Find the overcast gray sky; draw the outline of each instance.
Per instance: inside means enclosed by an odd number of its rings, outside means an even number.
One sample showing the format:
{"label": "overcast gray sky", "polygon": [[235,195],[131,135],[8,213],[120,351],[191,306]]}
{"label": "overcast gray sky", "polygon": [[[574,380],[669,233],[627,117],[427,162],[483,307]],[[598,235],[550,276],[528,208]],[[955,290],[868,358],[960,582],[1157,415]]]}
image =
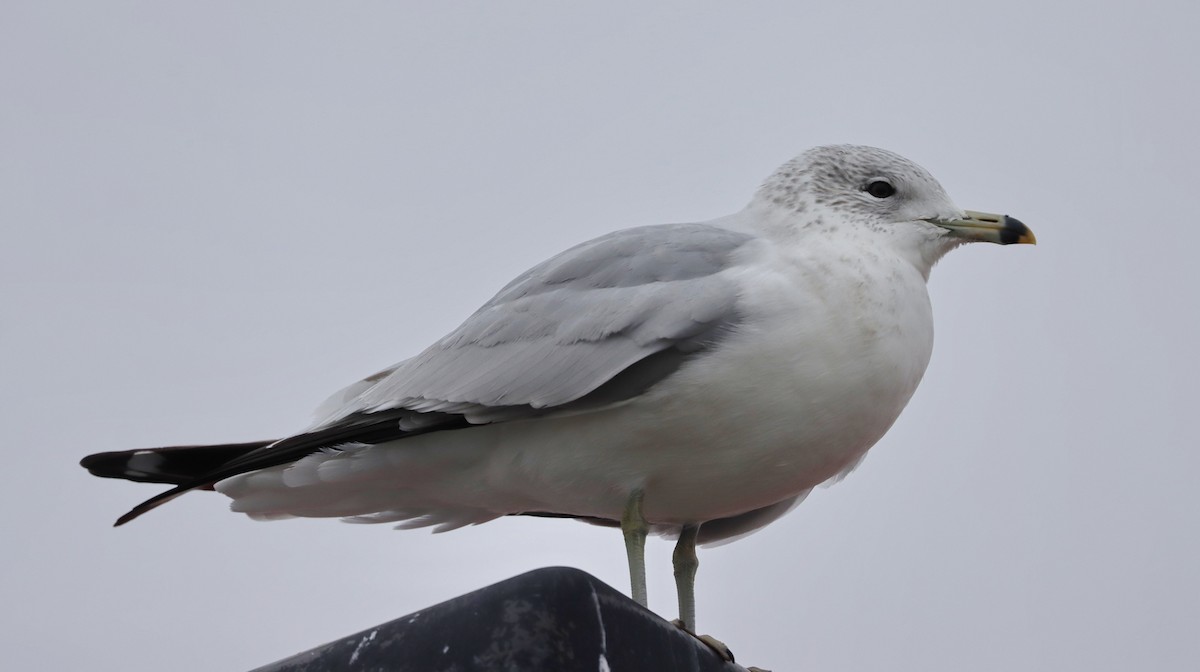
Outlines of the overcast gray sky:
{"label": "overcast gray sky", "polygon": [[[269,438],[300,429],[327,392],[415,353],[457,324],[514,275],[562,248],[619,227],[710,218],[741,209],[762,178],[802,149],[835,141],[873,144],[900,152],[933,171],[961,207],[1019,216],[1040,238],[1038,247],[973,246],[951,253],[930,278],[938,334],[932,364],[910,407],[854,474],[749,539],[700,553],[699,626],[726,641],[744,663],[782,670],[1195,670],[1200,662],[1200,454],[1190,430],[1198,402],[1197,208],[1200,144],[1196,3],[611,3],[7,2],[0,6],[0,420],[5,428],[0,636],[10,669],[247,670],[536,567],[571,564],[628,590],[620,533],[564,520],[503,520],[442,535],[315,521],[256,523],[228,512],[223,497],[197,492],[116,531],[110,522],[157,487],[91,478],[75,464],[85,453],[147,446]],[[648,561],[651,607],[674,617],[669,543],[651,540]]]}

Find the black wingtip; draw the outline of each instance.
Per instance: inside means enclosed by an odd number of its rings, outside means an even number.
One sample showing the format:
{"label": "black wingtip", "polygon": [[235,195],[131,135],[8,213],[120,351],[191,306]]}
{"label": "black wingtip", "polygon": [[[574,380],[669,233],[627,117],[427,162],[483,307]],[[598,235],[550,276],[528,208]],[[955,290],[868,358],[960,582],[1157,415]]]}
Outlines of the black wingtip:
{"label": "black wingtip", "polygon": [[106,477],[108,471],[105,467],[114,453],[97,453],[86,456],[79,461],[79,465],[84,468],[93,475],[97,476]]}
{"label": "black wingtip", "polygon": [[142,510],[142,507],[145,506],[145,501],[119,517],[113,524],[114,528],[122,526],[138,517],[143,513],[145,513],[149,509]]}
{"label": "black wingtip", "polygon": [[179,485],[203,480],[206,475],[222,468],[225,464],[271,444],[273,440],[228,444],[175,446],[96,453],[82,458],[78,464],[95,476],[128,480],[139,482],[165,483]]}
{"label": "black wingtip", "polygon": [[113,526],[119,527],[164,504],[190,491],[211,485],[211,481],[181,485],[160,493],[139,504],[117,519]]}
{"label": "black wingtip", "polygon": [[230,444],[173,446],[145,449],[105,452],[86,455],[78,463],[91,474],[99,477],[123,479],[138,482],[165,483],[176,486],[137,505],[115,521],[112,527],[119,527],[191,490],[211,490],[216,482],[239,471],[221,471],[226,464],[273,444],[274,440],[258,441]]}

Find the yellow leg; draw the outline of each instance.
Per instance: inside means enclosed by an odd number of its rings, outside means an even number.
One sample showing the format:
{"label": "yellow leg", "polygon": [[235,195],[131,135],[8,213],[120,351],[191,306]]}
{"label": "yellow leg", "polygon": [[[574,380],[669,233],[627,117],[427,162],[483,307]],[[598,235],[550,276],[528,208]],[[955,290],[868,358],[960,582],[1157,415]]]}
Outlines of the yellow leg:
{"label": "yellow leg", "polygon": [[645,543],[648,532],[648,524],[642,514],[643,491],[639,490],[632,493],[621,519],[621,529],[624,537],[631,581],[632,599],[644,607],[648,607],[644,554]]}
{"label": "yellow leg", "polygon": [[673,553],[674,576],[676,584],[679,608],[679,624],[684,630],[694,633],[696,628],[694,585],[699,564],[695,548],[699,525],[684,525]]}

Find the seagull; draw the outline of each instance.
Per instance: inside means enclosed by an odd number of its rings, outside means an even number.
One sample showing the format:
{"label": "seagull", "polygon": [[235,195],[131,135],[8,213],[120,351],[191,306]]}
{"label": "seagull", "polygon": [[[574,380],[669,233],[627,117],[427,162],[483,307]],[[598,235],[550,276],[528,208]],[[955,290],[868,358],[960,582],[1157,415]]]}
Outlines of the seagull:
{"label": "seagull", "polygon": [[839,145],[812,148],[772,173],[741,212],[701,223],[656,225],[620,230],[570,248],[518,276],[453,331],[421,353],[340,390],[318,408],[316,422],[304,431],[277,440],[97,453],[80,464],[97,476],[175,485],[120,516],[119,526],[191,490],[214,490],[232,499],[231,510],[262,520],[315,516],[445,531],[510,515],[562,517],[621,527],[635,601],[647,605],[643,546],[649,533],[677,539],[673,557],[681,627],[695,633],[696,545],[735,540],[776,520],[796,506],[813,487],[849,473],[892,425],[915,391],[931,357],[934,327],[926,283],[932,267],[945,253],[967,242],[1036,243],[1030,229],[1013,217],[961,210],[926,170],[895,153],[867,146]]}

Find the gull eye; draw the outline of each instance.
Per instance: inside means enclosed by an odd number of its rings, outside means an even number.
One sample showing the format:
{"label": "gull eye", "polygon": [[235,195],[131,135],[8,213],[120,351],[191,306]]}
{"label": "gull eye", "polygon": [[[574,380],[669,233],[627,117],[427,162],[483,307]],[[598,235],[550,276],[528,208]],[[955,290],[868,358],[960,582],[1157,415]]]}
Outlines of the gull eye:
{"label": "gull eye", "polygon": [[881,199],[890,197],[896,193],[895,187],[890,183],[884,180],[873,180],[866,185],[863,189],[872,196]]}

